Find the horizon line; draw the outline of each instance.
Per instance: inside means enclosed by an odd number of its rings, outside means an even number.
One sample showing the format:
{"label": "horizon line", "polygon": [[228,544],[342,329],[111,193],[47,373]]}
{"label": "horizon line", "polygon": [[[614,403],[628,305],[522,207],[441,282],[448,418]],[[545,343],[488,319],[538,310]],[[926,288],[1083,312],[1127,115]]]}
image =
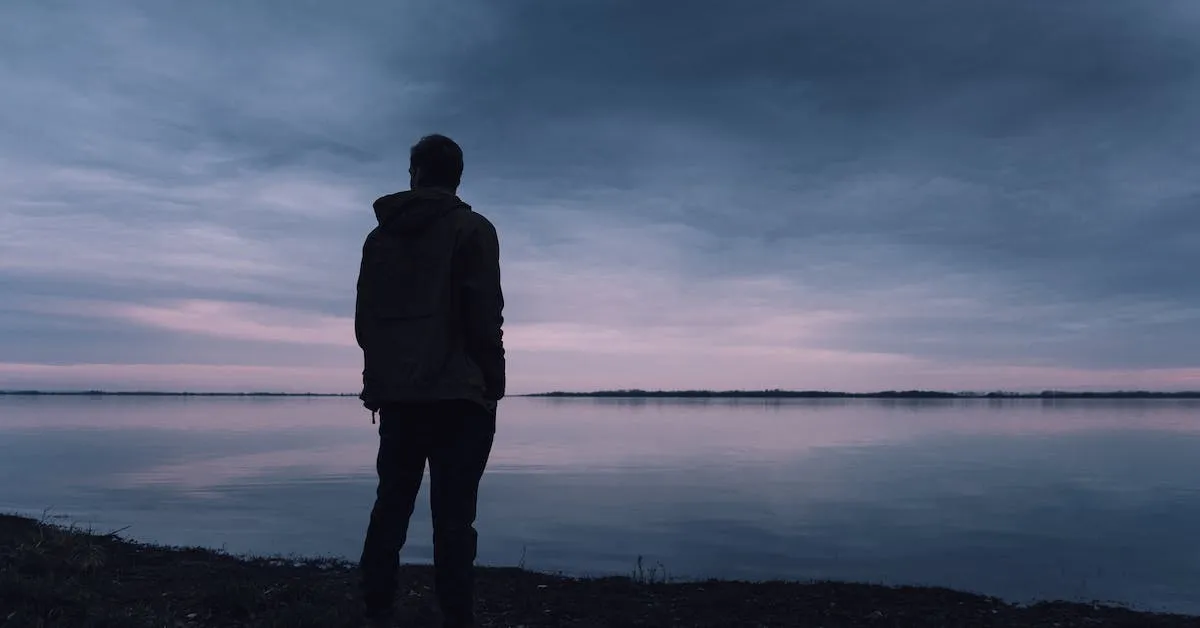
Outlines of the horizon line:
{"label": "horizon line", "polygon": [[358,396],[358,393],[287,392],[253,391],[172,391],[137,390],[126,391],[114,390],[78,390],[0,389],[0,395],[19,396],[23,395],[34,396],[40,395],[53,396],[203,396],[279,396],[302,397],[335,397]]}
{"label": "horizon line", "polygon": [[[508,397],[543,398],[703,398],[707,397],[742,398],[1054,398],[1126,398],[1135,397],[1200,398],[1200,390],[1164,391],[1137,389],[1074,391],[1048,389],[1036,392],[1020,392],[999,390],[987,391],[946,391],[913,389],[864,392],[776,389],[742,390],[680,389],[667,390],[614,389],[590,391],[555,391],[508,395]],[[106,390],[76,390],[0,389],[0,395],[7,396],[161,396],[236,397],[358,397],[358,393],[346,393],[246,391],[165,391],[143,390],[120,391]]]}

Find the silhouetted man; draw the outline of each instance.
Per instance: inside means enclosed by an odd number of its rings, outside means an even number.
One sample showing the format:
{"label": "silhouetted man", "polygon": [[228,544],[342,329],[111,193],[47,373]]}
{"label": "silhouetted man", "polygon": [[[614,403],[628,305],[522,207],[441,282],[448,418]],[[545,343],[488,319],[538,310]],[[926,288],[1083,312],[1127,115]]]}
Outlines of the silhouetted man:
{"label": "silhouetted man", "polygon": [[410,190],[378,198],[373,207],[379,224],[365,239],[358,282],[355,324],[357,341],[364,353],[362,402],[372,413],[379,412],[378,490],[361,558],[363,592],[370,626],[390,626],[401,550],[427,461],[430,470],[436,593],[448,628],[474,625],[473,575],[478,533],[474,529],[479,484],[489,456],[495,431],[496,403],[505,393],[505,361],[502,337],[503,309],[497,232],[491,223],[456,196],[464,165],[462,149],[448,137],[433,135],[421,139],[410,151]]}

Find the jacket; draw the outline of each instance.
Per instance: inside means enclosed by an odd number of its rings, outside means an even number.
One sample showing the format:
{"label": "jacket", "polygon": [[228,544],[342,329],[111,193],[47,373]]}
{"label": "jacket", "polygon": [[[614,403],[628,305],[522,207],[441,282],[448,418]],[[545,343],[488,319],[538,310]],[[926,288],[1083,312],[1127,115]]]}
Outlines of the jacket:
{"label": "jacket", "polygon": [[373,205],[378,224],[365,239],[357,285],[355,335],[364,356],[362,402],[373,411],[389,403],[464,399],[488,405],[505,395],[505,357],[502,328],[504,303],[500,279],[498,235],[493,225],[454,194],[440,190],[420,189],[380,197]]}

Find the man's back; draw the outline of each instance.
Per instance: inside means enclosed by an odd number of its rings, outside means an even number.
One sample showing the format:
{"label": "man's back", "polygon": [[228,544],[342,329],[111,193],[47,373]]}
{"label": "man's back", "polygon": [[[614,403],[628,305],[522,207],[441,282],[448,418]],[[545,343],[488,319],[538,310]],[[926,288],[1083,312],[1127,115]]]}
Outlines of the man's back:
{"label": "man's back", "polygon": [[379,224],[366,239],[360,270],[355,322],[357,340],[364,353],[362,400],[372,410],[388,403],[463,399],[486,404],[503,398],[505,386],[502,324],[503,297],[500,282],[498,239],[493,225],[450,191],[420,188],[379,198],[373,205]]}
{"label": "man's back", "polygon": [[479,486],[490,454],[496,428],[496,403],[505,393],[505,361],[501,327],[503,322],[498,240],[494,227],[455,195],[464,167],[461,147],[443,135],[423,137],[411,150],[409,171],[411,190],[378,198],[373,207],[379,224],[366,238],[358,282],[355,329],[364,357],[362,401],[373,413],[378,409],[380,445],[376,460],[379,482],[360,562],[365,612],[370,626],[391,626],[399,558],[427,463],[429,468],[436,590],[446,627],[465,628],[473,625],[473,567],[477,546],[475,522]]}

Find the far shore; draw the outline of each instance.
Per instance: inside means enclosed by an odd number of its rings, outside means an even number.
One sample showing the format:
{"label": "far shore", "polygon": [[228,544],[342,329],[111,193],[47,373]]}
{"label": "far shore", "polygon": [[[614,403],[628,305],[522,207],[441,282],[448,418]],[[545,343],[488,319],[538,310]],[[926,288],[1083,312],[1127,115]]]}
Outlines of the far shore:
{"label": "far shore", "polygon": [[[631,389],[627,390],[561,391],[509,395],[510,398],[543,398],[556,399],[579,398],[640,399],[1072,399],[1189,399],[1200,400],[1200,391],[1148,391],[1144,390],[1090,391],[1068,391],[1048,390],[1037,392],[1014,392],[1002,391],[980,392],[954,392],[927,390],[894,390],[870,392],[851,392],[816,390],[652,390]],[[154,397],[358,397],[358,393],[230,392],[63,390],[56,391],[36,390],[0,390],[0,396],[93,396]]]}
{"label": "far shore", "polygon": [[1011,392],[1002,391],[986,392],[954,392],[919,390],[863,392],[853,392],[806,390],[735,390],[725,391],[691,390],[657,391],[639,390],[614,390],[587,392],[557,392],[537,393],[523,396],[541,398],[575,398],[672,399],[705,398],[724,399],[968,399],[1200,399],[1200,391],[1167,392],[1163,391],[1073,391]]}

